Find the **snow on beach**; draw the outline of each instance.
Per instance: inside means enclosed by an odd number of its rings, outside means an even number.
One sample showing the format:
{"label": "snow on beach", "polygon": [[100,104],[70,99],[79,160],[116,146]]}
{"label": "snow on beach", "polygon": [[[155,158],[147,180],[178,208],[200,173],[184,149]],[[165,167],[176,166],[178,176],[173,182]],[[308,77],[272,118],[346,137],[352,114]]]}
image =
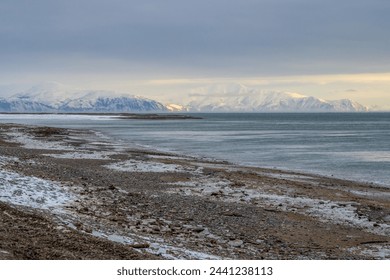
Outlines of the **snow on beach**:
{"label": "snow on beach", "polygon": [[[334,223],[340,223],[363,229],[369,232],[385,235],[390,235],[390,226],[386,223],[378,223],[371,221],[367,217],[357,214],[357,209],[358,203],[350,201],[344,202],[340,202],[306,197],[288,196],[288,186],[278,186],[286,190],[285,194],[277,194],[254,188],[232,186],[232,182],[226,179],[216,176],[202,174],[203,167],[184,168],[182,165],[170,164],[152,161],[129,160],[106,165],[106,167],[112,169],[123,172],[190,172],[194,178],[189,181],[171,183],[171,185],[183,186],[179,189],[175,188],[167,191],[181,194],[187,196],[193,195],[198,196],[210,197],[217,200],[223,200],[229,202],[254,203],[264,207],[270,207],[280,211],[293,211],[299,213],[306,214],[318,218],[323,221]],[[299,181],[308,182],[315,179],[309,176],[287,174],[278,176],[270,174],[271,177],[283,177]],[[164,156],[154,156],[153,159],[164,159]],[[214,164],[209,164],[210,168]]]}
{"label": "snow on beach", "polygon": [[155,172],[159,173],[164,172],[183,172],[187,170],[187,169],[180,165],[173,164],[169,164],[153,161],[130,160],[118,162],[106,165],[105,167],[118,171],[127,172]]}
{"label": "snow on beach", "polygon": [[[129,160],[108,165],[105,166],[118,171],[127,172],[182,172],[186,171],[191,173],[193,177],[190,181],[176,182],[170,184],[181,186],[183,188],[167,190],[170,192],[177,193],[187,196],[191,195],[208,197],[218,200],[223,200],[229,202],[254,203],[260,206],[274,209],[280,211],[291,211],[308,215],[318,218],[323,221],[327,222],[344,224],[359,228],[369,232],[385,235],[390,235],[390,226],[386,223],[378,223],[371,221],[367,217],[357,214],[357,209],[358,203],[350,201],[344,202],[340,202],[306,197],[288,196],[288,186],[280,186],[280,189],[286,189],[285,194],[277,194],[260,189],[232,186],[232,182],[226,179],[216,176],[203,174],[202,167],[185,169],[181,166],[176,165],[149,161]],[[311,176],[285,175],[291,179],[311,181]]]}
{"label": "snow on beach", "polygon": [[19,159],[0,156],[0,200],[11,204],[25,206],[40,209],[60,211],[61,207],[66,205],[73,201],[74,197],[68,190],[59,183],[48,180],[41,179],[33,176],[25,176],[15,172],[4,170],[3,167],[8,161],[16,161]]}
{"label": "snow on beach", "polygon": [[[76,229],[74,223],[80,220],[75,213],[63,210],[63,207],[68,205],[76,200],[76,195],[71,193],[68,189],[60,184],[62,183],[42,179],[32,176],[25,176],[15,172],[8,171],[0,169],[0,201],[6,202],[15,205],[44,210],[50,210],[52,213],[61,214],[67,213],[66,218],[57,217],[70,227]],[[110,233],[110,231],[99,230],[93,229],[91,235],[123,244],[149,243],[149,245],[146,251],[153,254],[162,256],[167,259],[185,259],[189,258],[204,259],[220,259],[220,257],[167,244],[166,240],[159,238],[152,238],[145,236],[126,233],[122,235],[118,233]],[[3,168],[5,164],[11,161],[19,161],[17,158],[0,156],[0,167]]]}
{"label": "snow on beach", "polygon": [[[17,128],[14,128],[12,132],[7,133],[7,137],[14,142],[21,144],[24,147],[28,149],[43,149],[57,151],[54,153],[47,153],[42,155],[55,158],[70,159],[90,159],[103,160],[110,159],[110,156],[118,154],[119,152],[123,152],[124,148],[122,144],[110,143],[110,138],[98,132],[92,133],[92,135],[74,136],[70,135],[66,135],[66,140],[62,137],[51,139],[49,141],[43,137],[38,138],[21,131]],[[80,146],[71,145],[72,142],[85,141],[83,140],[88,140],[86,143],[80,144]],[[108,147],[110,151],[104,149]]]}
{"label": "snow on beach", "polygon": [[[329,197],[307,193],[294,193],[294,184],[289,185],[288,181],[318,186],[317,178],[307,175],[261,171],[255,172],[244,167],[218,162],[204,162],[195,158],[169,154],[147,154],[147,152],[128,152],[127,146],[116,143],[110,145],[109,141],[96,134],[63,134],[54,134],[43,138],[32,129],[23,134],[23,129],[15,128],[8,135],[7,139],[22,144],[24,148],[52,150],[42,155],[52,158],[102,160],[100,165],[106,169],[127,173],[187,173],[187,176],[177,176],[181,181],[167,182],[167,188],[161,189],[166,194],[176,196],[196,196],[208,201],[218,201],[224,204],[247,205],[264,209],[266,213],[293,212],[331,224],[342,225],[383,236],[390,236],[390,225],[383,220],[371,220],[368,215],[359,213],[360,203],[349,198],[341,200],[336,196]],[[216,251],[209,250],[204,246],[192,247],[187,245],[198,240],[206,241],[213,240],[231,252],[237,248],[242,247],[244,243],[240,238],[236,238],[239,245],[229,245],[235,242],[216,232],[214,228],[199,223],[192,225],[191,219],[179,229],[182,235],[170,240],[171,235],[165,234],[175,219],[171,217],[167,219],[158,219],[158,223],[149,223],[148,220],[155,220],[151,212],[133,213],[126,217],[126,227],[122,228],[111,222],[110,218],[117,219],[117,210],[126,209],[124,205],[114,211],[104,206],[108,201],[117,201],[118,193],[128,195],[132,200],[135,194],[114,184],[112,188],[102,185],[94,187],[94,183],[88,183],[89,176],[85,176],[85,191],[79,191],[65,187],[62,183],[25,175],[2,168],[11,162],[21,162],[16,158],[2,156],[0,160],[0,200],[11,204],[51,211],[69,227],[102,238],[127,245],[148,244],[138,250],[162,256],[168,259],[218,259],[224,257]],[[350,249],[362,254],[382,258],[388,257],[387,245],[370,244]],[[350,188],[351,195],[366,197],[376,197],[379,193],[374,195],[364,188],[357,190]],[[149,208],[142,208],[147,197],[160,197],[155,193],[142,198],[137,205],[146,212]],[[101,210],[99,210],[100,192],[105,192]],[[200,233],[192,228],[197,226],[203,228]],[[270,178],[276,185],[260,178]],[[156,226],[159,230],[159,235],[152,231]],[[136,176],[150,176],[147,174],[133,175]],[[72,140],[78,144],[72,146]],[[95,177],[91,176],[91,181],[95,181]]]}
{"label": "snow on beach", "polygon": [[21,132],[16,129],[15,128],[14,132],[11,132],[6,135],[14,142],[19,143],[23,145],[23,147],[30,149],[37,149],[58,150],[69,151],[74,149],[69,145],[68,145],[61,140],[53,141],[43,141],[39,139],[34,139],[34,138],[27,135],[23,132]]}
{"label": "snow on beach", "polygon": [[[253,203],[260,206],[274,209],[280,211],[293,211],[299,213],[304,213],[324,221],[334,223],[340,223],[357,227],[369,232],[385,235],[390,235],[390,225],[386,223],[378,223],[371,221],[367,217],[357,214],[357,209],[358,203],[349,201],[340,202],[308,197],[299,197],[295,195],[289,196],[288,186],[279,186],[280,190],[285,190],[284,194],[278,194],[270,192],[260,188],[249,188],[245,186],[232,186],[233,183],[225,179],[203,174],[199,173],[193,173],[194,177],[191,181],[179,182],[172,183],[172,185],[179,185],[184,187],[179,189],[179,194],[187,196],[191,195],[209,197],[216,200],[221,200],[230,202]],[[171,190],[171,192],[177,192],[176,188]]]}
{"label": "snow on beach", "polygon": [[101,151],[93,151],[87,152],[70,152],[58,154],[42,154],[45,156],[54,157],[52,158],[71,159],[86,159],[109,160],[111,156],[117,154],[117,152]]}
{"label": "snow on beach", "polygon": [[124,235],[116,234],[94,230],[91,235],[128,245],[131,244],[147,244],[149,245],[146,251],[155,255],[159,255],[167,259],[173,260],[182,259],[193,259],[212,260],[216,260],[223,259],[219,256],[213,255],[202,252],[196,251],[167,244],[167,241],[162,238],[151,238],[146,236],[142,236],[138,234],[128,234]]}

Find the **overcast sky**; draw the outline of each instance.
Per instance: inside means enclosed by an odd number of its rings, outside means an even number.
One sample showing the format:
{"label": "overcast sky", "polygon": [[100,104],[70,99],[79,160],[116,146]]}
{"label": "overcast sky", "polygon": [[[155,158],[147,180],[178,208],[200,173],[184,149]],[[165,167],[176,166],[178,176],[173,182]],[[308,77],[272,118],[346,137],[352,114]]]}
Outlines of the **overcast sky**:
{"label": "overcast sky", "polygon": [[111,89],[134,92],[141,95],[158,97],[162,100],[180,101],[191,88],[216,83],[232,83],[237,82],[264,89],[291,91],[331,99],[346,97],[368,104],[381,104],[390,107],[390,1],[384,0],[201,0],[194,1],[176,0],[66,0],[0,0],[0,87],[4,89],[15,84],[31,84],[47,81],[55,81],[81,87]]}

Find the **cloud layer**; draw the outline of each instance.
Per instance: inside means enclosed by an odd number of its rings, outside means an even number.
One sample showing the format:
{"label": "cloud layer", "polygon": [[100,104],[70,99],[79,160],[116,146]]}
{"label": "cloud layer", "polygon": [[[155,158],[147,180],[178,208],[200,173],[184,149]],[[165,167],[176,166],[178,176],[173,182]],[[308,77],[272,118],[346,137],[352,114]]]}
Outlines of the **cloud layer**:
{"label": "cloud layer", "polygon": [[92,71],[98,64],[122,71],[140,68],[162,70],[174,73],[185,71],[196,73],[202,71],[219,75],[286,74],[383,71],[389,67],[390,57],[388,29],[390,25],[390,2],[378,0],[315,1],[311,0],[258,1],[254,0],[235,1],[231,0],[201,0],[197,1],[165,0],[128,1],[120,0],[73,0],[63,1],[41,0],[3,0],[0,6],[0,33],[2,40],[0,47],[1,58],[6,63],[44,71],[62,62],[67,71]]}
{"label": "cloud layer", "polygon": [[[133,91],[145,95],[149,94],[163,95],[170,99],[169,94],[183,95],[189,87],[224,82],[237,82],[272,89],[292,91],[329,98],[333,94],[337,94],[337,98],[356,94],[362,102],[390,104],[387,90],[389,83],[387,77],[390,70],[390,37],[388,31],[390,24],[390,1],[380,0],[331,0],[327,1],[313,0],[202,0],[194,1],[172,0],[70,0],[64,1],[42,0],[2,0],[0,4],[0,94],[8,90],[7,83],[31,84],[43,81],[54,80],[71,85]],[[368,75],[352,75],[365,73],[382,73],[379,78],[386,74],[386,80],[368,84],[364,80]],[[351,75],[351,79],[346,82],[337,80],[338,74]],[[337,77],[321,83],[316,80],[325,77]]]}

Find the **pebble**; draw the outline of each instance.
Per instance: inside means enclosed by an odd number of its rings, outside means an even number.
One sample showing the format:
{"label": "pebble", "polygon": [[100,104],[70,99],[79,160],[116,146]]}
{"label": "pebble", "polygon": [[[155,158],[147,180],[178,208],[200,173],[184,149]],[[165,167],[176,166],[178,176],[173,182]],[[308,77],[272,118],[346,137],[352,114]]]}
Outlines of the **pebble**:
{"label": "pebble", "polygon": [[228,244],[229,245],[233,247],[240,247],[242,246],[244,242],[241,240],[231,240],[233,241],[229,241]]}
{"label": "pebble", "polygon": [[390,215],[388,215],[384,217],[383,220],[387,222],[390,222]]}
{"label": "pebble", "polygon": [[191,230],[197,233],[203,232],[205,229],[201,227],[196,227]]}
{"label": "pebble", "polygon": [[151,225],[155,225],[157,224],[157,220],[155,219],[146,219],[142,221],[142,224],[146,225],[150,224]]}
{"label": "pebble", "polygon": [[150,246],[149,244],[145,243],[141,243],[137,244],[130,244],[129,246],[133,248],[140,249],[145,248],[149,248]]}

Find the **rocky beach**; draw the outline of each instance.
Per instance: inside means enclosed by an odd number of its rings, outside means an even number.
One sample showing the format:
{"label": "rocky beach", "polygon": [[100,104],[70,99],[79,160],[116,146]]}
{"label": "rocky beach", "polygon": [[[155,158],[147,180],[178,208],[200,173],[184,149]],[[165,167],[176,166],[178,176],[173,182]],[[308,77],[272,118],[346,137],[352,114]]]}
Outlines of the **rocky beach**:
{"label": "rocky beach", "polygon": [[135,148],[93,131],[19,125],[13,124],[1,124],[0,132],[0,259],[287,259],[390,259],[390,189],[383,186],[350,181],[310,174],[235,165],[227,162]]}

